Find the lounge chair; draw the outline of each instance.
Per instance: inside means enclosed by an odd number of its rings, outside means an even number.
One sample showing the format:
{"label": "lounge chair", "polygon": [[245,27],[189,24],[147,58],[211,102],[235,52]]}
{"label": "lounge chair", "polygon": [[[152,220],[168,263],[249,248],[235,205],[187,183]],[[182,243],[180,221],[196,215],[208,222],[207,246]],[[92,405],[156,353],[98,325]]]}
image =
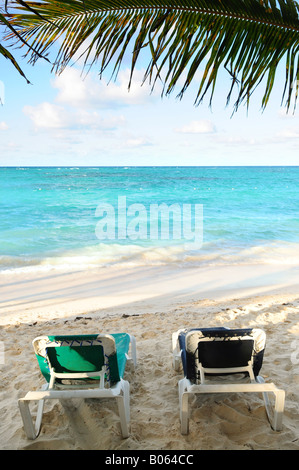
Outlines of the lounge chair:
{"label": "lounge chair", "polygon": [[[131,358],[136,366],[136,344],[134,336],[124,333],[117,334],[45,336],[36,337],[32,343],[41,371],[46,381],[43,387],[37,391],[31,391],[18,401],[26,435],[30,439],[35,439],[39,434],[42,420],[44,401],[48,399],[93,398],[116,398],[118,405],[122,435],[125,438],[129,436],[129,422],[130,418],[129,401],[129,382],[122,379],[130,350]],[[38,401],[38,406],[36,418],[34,425],[29,405],[30,401]]]}
{"label": "lounge chair", "polygon": [[[173,368],[178,371],[183,366],[184,378],[179,381],[179,398],[181,429],[181,434],[188,434],[189,428],[188,405],[188,398],[190,394],[205,393],[262,392],[268,418],[272,427],[276,431],[281,430],[285,396],[285,392],[279,389],[272,383],[265,383],[264,379],[259,375],[263,360],[266,336],[264,331],[259,329],[203,328],[199,329],[180,330],[173,334],[172,338],[173,360]],[[245,373],[247,382],[236,380],[236,374]],[[275,397],[275,403],[274,410],[269,398],[271,392]],[[228,383],[227,379],[235,377],[234,383]],[[227,374],[231,377],[219,377]]]}

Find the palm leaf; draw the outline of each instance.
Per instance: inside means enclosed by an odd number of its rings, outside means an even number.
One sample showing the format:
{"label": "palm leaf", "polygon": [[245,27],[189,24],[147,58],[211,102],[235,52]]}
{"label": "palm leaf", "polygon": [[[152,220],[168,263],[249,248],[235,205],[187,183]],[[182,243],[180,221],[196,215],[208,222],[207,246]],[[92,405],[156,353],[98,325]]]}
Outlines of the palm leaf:
{"label": "palm leaf", "polygon": [[[26,79],[27,83],[30,83],[23,72],[18,63],[15,59],[11,52],[0,43],[0,53],[4,58],[8,59],[21,75]],[[14,30],[13,29],[4,16],[0,11],[0,25],[8,27],[12,32]]]}
{"label": "palm leaf", "polygon": [[296,103],[299,77],[298,52],[299,48],[299,26],[298,3],[294,0],[171,0],[163,2],[159,0],[106,0],[49,0],[40,3],[16,0],[16,10],[11,18],[11,23],[22,39],[34,49],[28,52],[30,62],[35,63],[38,58],[52,52],[54,44],[59,44],[57,54],[53,60],[53,71],[60,73],[75,60],[84,58],[84,66],[88,68],[98,63],[100,75],[110,65],[116,76],[126,52],[131,52],[131,79],[138,60],[148,60],[144,80],[148,80],[154,88],[158,80],[163,82],[163,96],[172,93],[184,79],[178,95],[181,99],[198,72],[203,67],[203,72],[194,103],[199,104],[209,91],[211,103],[220,70],[225,69],[231,78],[231,85],[227,95],[227,103],[235,93],[235,110],[245,101],[247,105],[254,90],[263,83],[265,87],[261,105],[263,109],[267,104],[274,85],[278,66],[284,61],[285,79],[282,97],[288,110],[293,96]]}

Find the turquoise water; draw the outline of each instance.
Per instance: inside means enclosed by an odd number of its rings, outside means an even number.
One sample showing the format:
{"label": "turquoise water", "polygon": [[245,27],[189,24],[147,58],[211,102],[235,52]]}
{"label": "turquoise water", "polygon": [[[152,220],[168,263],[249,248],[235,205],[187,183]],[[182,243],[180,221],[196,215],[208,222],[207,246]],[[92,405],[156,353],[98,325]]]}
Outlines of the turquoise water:
{"label": "turquoise water", "polygon": [[[255,263],[288,263],[297,264],[299,260],[299,167],[147,167],[43,168],[0,168],[1,179],[0,196],[0,270],[17,269],[46,269],[56,267],[80,268],[115,265],[161,265],[170,263],[189,266]],[[184,203],[193,209],[200,206],[203,210],[202,245],[189,243],[184,237],[163,236],[161,231],[154,240],[150,235],[150,205],[164,203],[169,207],[174,204],[182,210]],[[135,236],[120,237],[118,204],[120,199],[126,202],[126,208],[145,208],[133,216],[127,216],[126,227],[133,226]],[[114,228],[115,238],[99,239],[98,223],[106,220],[106,227]],[[105,203],[114,210],[114,218],[101,216],[95,211]],[[104,234],[103,224],[99,227]],[[173,222],[170,217],[170,227]]]}

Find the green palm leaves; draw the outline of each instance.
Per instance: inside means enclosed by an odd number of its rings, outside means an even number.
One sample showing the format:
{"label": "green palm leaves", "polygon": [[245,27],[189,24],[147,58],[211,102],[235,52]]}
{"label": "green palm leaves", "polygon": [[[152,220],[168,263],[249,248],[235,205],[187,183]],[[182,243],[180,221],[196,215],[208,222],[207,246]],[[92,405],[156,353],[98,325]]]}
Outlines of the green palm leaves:
{"label": "green palm leaves", "polygon": [[[15,59],[11,53],[0,43],[0,54],[11,62],[13,65],[24,78],[26,78],[25,75]],[[3,14],[2,15],[0,11],[0,26],[6,27],[8,28],[14,33],[13,29]],[[27,79],[26,79],[28,83],[29,83]]]}
{"label": "green palm leaves", "polygon": [[298,58],[299,38],[299,27],[298,4],[293,0],[175,0],[164,1],[114,0],[49,0],[39,3],[16,0],[16,9],[10,21],[22,39],[34,49],[28,52],[30,61],[34,63],[39,56],[45,56],[52,51],[54,42],[59,48],[53,62],[53,69],[59,73],[74,60],[83,59],[85,67],[90,67],[97,63],[101,74],[108,66],[112,66],[112,75],[117,73],[127,52],[131,53],[131,78],[138,59],[147,60],[144,80],[149,80],[153,88],[159,80],[163,85],[163,94],[167,95],[178,89],[178,96],[182,97],[189,86],[198,76],[198,71],[202,70],[195,101],[198,105],[208,93],[212,101],[219,73],[224,68],[231,78],[231,85],[227,93],[227,101],[234,97],[236,110],[243,101],[248,103],[251,95],[257,86],[263,83],[265,87],[262,102],[262,108],[267,105],[274,83],[279,63],[284,63],[285,85],[282,93],[286,107],[290,108],[292,96],[296,102],[299,76]]}

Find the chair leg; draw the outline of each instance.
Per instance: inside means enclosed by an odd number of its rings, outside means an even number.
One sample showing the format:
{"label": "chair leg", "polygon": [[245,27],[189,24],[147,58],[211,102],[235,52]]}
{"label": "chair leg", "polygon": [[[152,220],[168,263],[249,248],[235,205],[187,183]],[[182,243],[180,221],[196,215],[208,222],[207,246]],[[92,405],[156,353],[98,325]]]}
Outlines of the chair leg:
{"label": "chair leg", "polygon": [[118,408],[122,433],[123,438],[128,438],[129,436],[129,432],[130,410],[130,397],[129,384],[128,382],[123,380],[122,383],[122,390],[123,394],[116,397],[117,399]]}
{"label": "chair leg", "polygon": [[274,431],[281,431],[282,427],[282,423],[284,408],[285,396],[285,392],[282,390],[273,391],[275,397],[275,401],[274,410],[270,403],[269,396],[269,392],[264,392],[263,394],[266,411],[268,419]]}
{"label": "chair leg", "polygon": [[124,406],[126,421],[128,424],[130,421],[130,389],[129,382],[124,380],[122,380],[122,385]]}
{"label": "chair leg", "polygon": [[185,435],[189,433],[189,418],[188,401],[189,395],[186,391],[186,393],[183,393],[181,401],[181,414],[180,412],[181,418],[181,432],[184,436]]}
{"label": "chair leg", "polygon": [[122,433],[123,438],[127,438],[129,437],[129,433],[128,424],[126,420],[126,414],[125,410],[124,397],[122,396],[118,396],[117,398],[118,408]]}
{"label": "chair leg", "polygon": [[[274,387],[271,392],[263,392],[264,402],[268,419],[274,431],[281,431],[285,400],[285,391]],[[269,397],[269,393],[274,393],[275,398],[274,410],[270,402]],[[257,376],[257,383],[265,383],[264,379],[260,376]]]}
{"label": "chair leg", "polygon": [[285,396],[285,392],[282,390],[278,390],[275,394],[276,398],[275,403],[274,416],[272,424],[273,429],[276,431],[280,431],[282,428],[282,421],[284,409]]}
{"label": "chair leg", "polygon": [[137,355],[136,342],[136,338],[134,336],[130,335],[131,347],[131,354],[134,366],[135,368],[137,365]]}
{"label": "chair leg", "polygon": [[174,353],[173,356],[173,369],[178,372],[181,370],[181,363],[182,365],[181,359],[181,355],[177,354]]}
{"label": "chair leg", "polygon": [[42,399],[38,401],[38,406],[36,418],[34,424],[32,416],[29,405],[30,404],[30,400],[19,399],[18,403],[24,427],[25,432],[28,438],[29,439],[34,440],[39,435],[40,431],[43,413],[44,405],[45,400]]}
{"label": "chair leg", "polygon": [[189,395],[186,391],[185,380],[183,379],[179,381],[179,401],[180,413],[181,429],[181,433],[185,435],[188,434],[189,430],[189,414],[188,403]]}
{"label": "chair leg", "polygon": [[38,436],[40,431],[43,414],[43,412],[45,400],[39,400],[38,404],[38,408],[37,412],[35,428],[36,432],[37,437]]}
{"label": "chair leg", "polygon": [[180,371],[182,367],[181,351],[178,344],[178,338],[180,330],[172,334],[172,364],[175,371]]}
{"label": "chair leg", "polygon": [[37,437],[37,433],[36,433],[34,424],[33,422],[31,413],[29,407],[29,402],[26,400],[20,399],[18,402],[21,415],[25,432],[28,439],[33,440]]}

